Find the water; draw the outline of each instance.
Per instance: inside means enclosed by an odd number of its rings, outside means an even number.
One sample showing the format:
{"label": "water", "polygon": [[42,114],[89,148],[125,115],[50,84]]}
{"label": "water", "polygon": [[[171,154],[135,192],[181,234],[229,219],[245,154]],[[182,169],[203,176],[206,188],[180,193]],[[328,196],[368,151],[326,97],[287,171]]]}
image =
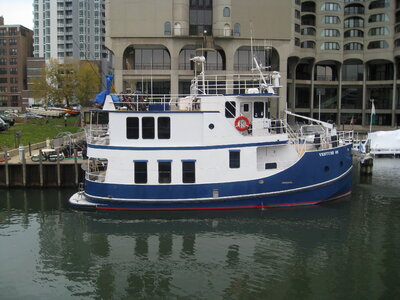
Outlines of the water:
{"label": "water", "polygon": [[215,213],[136,214],[96,213],[70,210],[66,200],[75,190],[0,190],[0,299],[267,299],[400,299],[400,159],[376,159],[373,174],[369,180],[354,178],[354,188],[352,196],[342,202],[308,208],[297,209]]}

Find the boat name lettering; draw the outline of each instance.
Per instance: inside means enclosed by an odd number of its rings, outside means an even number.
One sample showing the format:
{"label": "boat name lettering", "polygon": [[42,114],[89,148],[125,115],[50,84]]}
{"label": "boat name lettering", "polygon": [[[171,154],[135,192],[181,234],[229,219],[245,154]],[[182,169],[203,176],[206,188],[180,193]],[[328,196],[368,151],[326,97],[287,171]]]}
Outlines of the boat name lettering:
{"label": "boat name lettering", "polygon": [[326,156],[335,155],[339,154],[339,151],[338,150],[332,151],[334,150],[330,151],[319,153],[319,156],[322,157]]}

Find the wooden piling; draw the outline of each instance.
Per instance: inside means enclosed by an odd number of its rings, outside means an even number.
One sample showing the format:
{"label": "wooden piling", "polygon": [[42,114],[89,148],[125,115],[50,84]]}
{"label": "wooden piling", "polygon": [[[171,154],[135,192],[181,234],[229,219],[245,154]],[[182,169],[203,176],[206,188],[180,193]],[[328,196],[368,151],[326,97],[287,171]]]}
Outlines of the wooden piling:
{"label": "wooden piling", "polygon": [[39,173],[40,181],[40,185],[42,188],[44,184],[43,175],[44,177],[43,170],[43,164],[42,159],[43,155],[41,149],[39,151]]}
{"label": "wooden piling", "polygon": [[4,154],[5,162],[5,175],[6,185],[8,188],[10,184],[9,175],[9,169],[8,158],[8,154],[6,150]]}
{"label": "wooden piling", "polygon": [[19,149],[20,153],[19,153],[21,157],[22,167],[22,180],[23,186],[26,186],[27,180],[27,170],[26,166],[25,149],[23,145],[22,148]]}
{"label": "wooden piling", "polygon": [[59,153],[59,149],[56,149],[56,153],[57,165],[57,186],[60,187],[61,185],[61,175],[60,164]]}

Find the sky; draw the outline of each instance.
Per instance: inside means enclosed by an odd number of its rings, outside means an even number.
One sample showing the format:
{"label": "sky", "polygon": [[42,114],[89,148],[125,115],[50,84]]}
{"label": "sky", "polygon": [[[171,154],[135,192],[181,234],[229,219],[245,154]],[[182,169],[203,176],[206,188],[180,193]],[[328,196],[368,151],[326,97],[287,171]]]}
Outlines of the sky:
{"label": "sky", "polygon": [[22,25],[28,28],[33,30],[33,0],[0,0],[0,16],[3,16],[5,25]]}

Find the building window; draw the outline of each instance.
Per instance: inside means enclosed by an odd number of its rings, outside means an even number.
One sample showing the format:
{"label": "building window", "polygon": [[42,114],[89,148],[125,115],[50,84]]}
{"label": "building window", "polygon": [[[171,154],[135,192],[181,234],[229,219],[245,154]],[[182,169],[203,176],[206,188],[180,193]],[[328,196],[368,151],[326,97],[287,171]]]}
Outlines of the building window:
{"label": "building window", "polygon": [[372,15],[369,17],[369,21],[370,23],[377,22],[384,22],[389,21],[389,17],[386,13],[382,13],[380,14],[376,14]]}
{"label": "building window", "polygon": [[360,27],[364,27],[364,22],[363,18],[359,17],[353,17],[346,19],[344,22],[344,27],[347,28]]}
{"label": "building window", "polygon": [[335,42],[324,42],[321,46],[321,50],[339,50],[340,48],[339,43]]}
{"label": "building window", "polygon": [[145,139],[154,139],[155,137],[155,125],[154,118],[152,117],[143,117],[142,120],[142,138]]}
{"label": "building window", "polygon": [[225,102],[225,117],[228,118],[235,118],[236,114],[236,102],[232,101],[229,101]]}
{"label": "building window", "polygon": [[229,168],[240,168],[240,151],[238,150],[230,150],[229,153]]}
{"label": "building window", "polygon": [[230,17],[230,8],[228,7],[224,7],[223,12],[223,16],[226,17]]}
{"label": "building window", "polygon": [[355,42],[350,42],[352,43],[348,43],[344,45],[344,49],[345,51],[356,50],[363,50],[363,44]]}
{"label": "building window", "polygon": [[345,38],[356,37],[362,37],[364,36],[364,32],[361,30],[355,29],[352,29],[345,31],[344,36]]}
{"label": "building window", "polygon": [[315,42],[313,41],[303,41],[305,42],[301,42],[301,48],[307,48],[314,49],[315,47]]}
{"label": "building window", "polygon": [[381,49],[388,48],[389,46],[387,42],[388,41],[383,40],[379,40],[381,41],[373,41],[369,43],[367,48],[370,49]]}
{"label": "building window", "polygon": [[165,22],[164,25],[164,35],[171,35],[172,31],[171,33],[171,23],[169,22]]}
{"label": "building window", "polygon": [[134,182],[140,184],[147,183],[147,161],[135,161],[134,164]]}
{"label": "building window", "polygon": [[368,31],[368,35],[372,36],[381,35],[389,35],[389,31],[387,27],[374,27],[376,28],[372,28]]}
{"label": "building window", "polygon": [[213,19],[212,21],[213,5],[212,0],[200,0],[202,1],[194,0],[190,0],[189,9],[189,35],[212,35],[212,27]]}
{"label": "building window", "polygon": [[11,96],[11,106],[14,107],[18,107],[19,105],[19,97],[17,96]]}
{"label": "building window", "polygon": [[146,70],[155,69],[166,70],[171,68],[171,62],[170,55],[167,49],[161,48],[140,48],[128,47],[125,51],[123,56],[124,62],[123,68],[126,70],[133,69],[137,69]]}
{"label": "building window", "polygon": [[340,34],[339,30],[335,29],[323,29],[325,30],[321,31],[321,36],[328,37],[339,37],[340,35]]}
{"label": "building window", "polygon": [[195,161],[182,161],[182,179],[183,183],[195,183]]}
{"label": "building window", "polygon": [[340,18],[337,16],[324,16],[322,20],[322,23],[325,24],[339,24],[340,22]]}
{"label": "building window", "polygon": [[340,9],[340,5],[338,3],[328,2],[326,3],[324,3],[321,8],[322,11],[339,11]]}
{"label": "building window", "polygon": [[316,31],[315,30],[314,28],[310,27],[305,27],[307,28],[303,28],[301,31],[301,35],[306,35],[315,36]]}
{"label": "building window", "polygon": [[389,0],[378,0],[376,1],[372,1],[369,6],[369,9],[375,9],[389,7],[390,5],[390,4]]}
{"label": "building window", "polygon": [[126,120],[126,126],[127,124],[126,131],[126,135],[127,139],[138,139],[139,137],[139,119],[136,117],[128,117]]}
{"label": "building window", "polygon": [[344,64],[342,67],[342,80],[345,81],[362,81],[363,79],[364,69],[364,65],[361,63],[357,64]]}
{"label": "building window", "polygon": [[235,23],[234,26],[233,34],[234,36],[239,37],[241,33],[240,34],[241,28],[241,27],[239,23]]}
{"label": "building window", "polygon": [[171,161],[159,161],[158,164],[159,179],[159,183],[171,183]]}
{"label": "building window", "polygon": [[170,139],[170,118],[168,117],[160,117],[157,119],[158,123],[158,139]]}
{"label": "building window", "polygon": [[8,97],[6,96],[0,96],[0,106],[3,107],[7,107],[8,105]]}

